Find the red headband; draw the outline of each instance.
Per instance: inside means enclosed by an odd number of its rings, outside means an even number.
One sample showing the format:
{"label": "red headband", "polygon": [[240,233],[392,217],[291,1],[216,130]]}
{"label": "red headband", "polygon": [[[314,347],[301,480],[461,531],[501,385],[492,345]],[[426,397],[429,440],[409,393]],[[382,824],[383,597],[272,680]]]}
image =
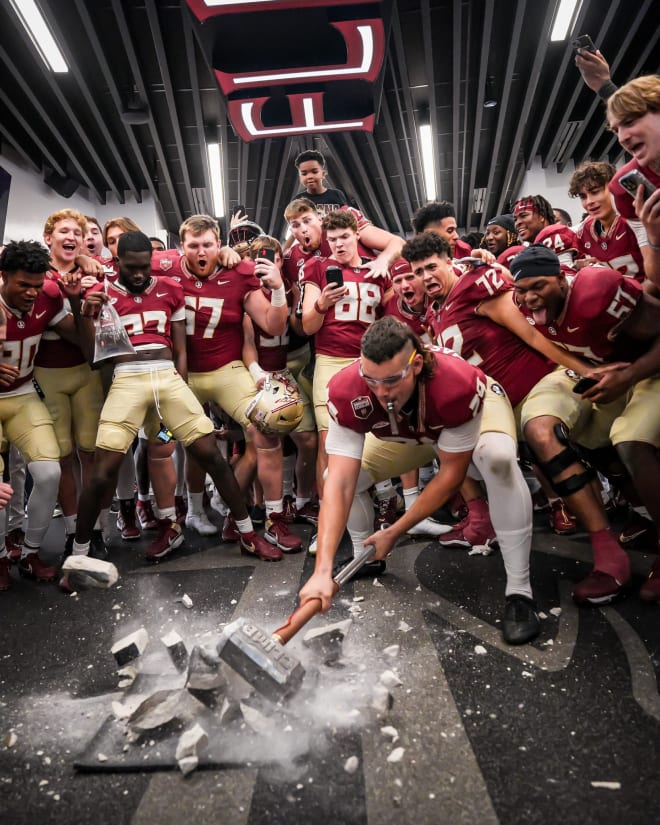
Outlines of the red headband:
{"label": "red headband", "polygon": [[513,212],[515,218],[520,212],[527,211],[535,212],[540,214],[538,209],[534,203],[534,202],[531,198],[521,200],[516,203]]}

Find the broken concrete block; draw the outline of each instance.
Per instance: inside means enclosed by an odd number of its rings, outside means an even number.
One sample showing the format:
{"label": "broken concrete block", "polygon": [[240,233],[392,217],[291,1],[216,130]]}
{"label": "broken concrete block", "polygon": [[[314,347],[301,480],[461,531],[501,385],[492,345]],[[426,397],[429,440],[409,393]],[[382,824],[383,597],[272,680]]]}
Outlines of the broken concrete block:
{"label": "broken concrete block", "polygon": [[177,762],[190,757],[198,758],[199,754],[208,744],[208,736],[205,730],[197,722],[193,727],[183,732],[180,737],[177,744],[175,755]]}
{"label": "broken concrete block", "polygon": [[185,685],[193,696],[210,708],[216,708],[227,691],[227,682],[221,667],[221,662],[214,651],[204,646],[195,646],[192,650],[188,662],[188,668]]}
{"label": "broken concrete block", "polygon": [[189,774],[197,768],[199,763],[199,760],[197,756],[189,756],[178,760],[178,766],[184,776]]}
{"label": "broken concrete block", "polygon": [[75,590],[93,588],[107,589],[116,583],[118,579],[118,571],[115,565],[109,562],[96,559],[83,555],[72,555],[66,558],[62,566],[62,572],[66,575],[69,586]]}
{"label": "broken concrete block", "polygon": [[372,693],[371,706],[380,714],[385,714],[392,708],[394,700],[390,692],[386,686],[378,682],[373,688]]}
{"label": "broken concrete block", "polygon": [[379,679],[382,684],[389,689],[395,687],[402,685],[402,682],[396,673],[392,670],[386,670],[380,675]]}
{"label": "broken concrete block", "polygon": [[399,654],[400,650],[400,646],[398,644],[394,644],[387,647],[382,651],[384,655],[390,658],[396,658]]}
{"label": "broken concrete block", "polygon": [[145,627],[140,629],[126,636],[118,641],[112,646],[111,651],[117,662],[121,666],[139,657],[143,652],[148,642],[149,637]]}
{"label": "broken concrete block", "polygon": [[167,724],[175,719],[183,721],[191,721],[200,715],[205,709],[204,705],[196,699],[186,689],[167,689],[157,691],[143,701],[131,715],[128,720],[130,727],[135,731],[152,730]]}
{"label": "broken concrete block", "polygon": [[240,703],[240,707],[244,720],[255,733],[268,736],[278,732],[278,726],[274,720],[266,716],[256,709],[244,703]]}
{"label": "broken concrete block", "polygon": [[121,677],[118,686],[121,689],[129,687],[133,684],[138,675],[138,669],[131,665],[127,665],[117,671],[117,675]]}
{"label": "broken concrete block", "polygon": [[406,750],[402,747],[398,747],[391,752],[387,758],[387,761],[391,763],[397,763],[401,761]]}
{"label": "broken concrete block", "polygon": [[311,629],[307,632],[303,638],[303,644],[312,649],[323,658],[324,663],[329,664],[335,663],[342,656],[342,645],[345,638],[352,623],[351,618],[340,622]]}
{"label": "broken concrete block", "polygon": [[219,716],[221,723],[228,724],[238,721],[243,721],[243,716],[241,708],[241,703],[238,701],[225,698],[222,705]]}
{"label": "broken concrete block", "polygon": [[188,653],[184,641],[176,630],[173,630],[161,637],[161,641],[167,649],[171,659],[177,671],[182,672],[186,669],[188,661]]}

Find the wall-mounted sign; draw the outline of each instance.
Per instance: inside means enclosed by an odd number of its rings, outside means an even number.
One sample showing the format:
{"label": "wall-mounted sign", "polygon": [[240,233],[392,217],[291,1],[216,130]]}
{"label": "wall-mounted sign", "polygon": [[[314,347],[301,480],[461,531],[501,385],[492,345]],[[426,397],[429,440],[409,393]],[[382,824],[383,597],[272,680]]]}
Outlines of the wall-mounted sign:
{"label": "wall-mounted sign", "polygon": [[186,0],[202,28],[202,40],[221,89],[228,99],[228,113],[237,133],[244,141],[299,134],[359,130],[373,131],[377,101],[376,84],[382,68],[385,48],[385,33],[380,3],[359,3],[339,0]]}

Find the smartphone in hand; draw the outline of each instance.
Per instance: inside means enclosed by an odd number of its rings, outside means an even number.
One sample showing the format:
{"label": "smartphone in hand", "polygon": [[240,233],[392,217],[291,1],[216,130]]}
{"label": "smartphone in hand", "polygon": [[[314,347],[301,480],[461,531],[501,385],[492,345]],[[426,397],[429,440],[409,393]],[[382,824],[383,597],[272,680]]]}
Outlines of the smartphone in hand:
{"label": "smartphone in hand", "polygon": [[575,51],[582,49],[590,52],[595,53],[597,50],[590,36],[587,34],[576,37],[572,42],[572,46]]}
{"label": "smartphone in hand", "polygon": [[591,378],[585,377],[581,377],[577,382],[571,390],[575,393],[581,395],[594,386],[598,383],[598,380]]}
{"label": "smartphone in hand", "polygon": [[327,284],[332,284],[336,286],[342,286],[344,285],[342,269],[338,266],[329,266],[326,270],[325,275]]}
{"label": "smartphone in hand", "polygon": [[638,188],[642,184],[644,188],[645,200],[657,189],[639,169],[632,169],[619,178],[619,184],[634,197],[636,197]]}

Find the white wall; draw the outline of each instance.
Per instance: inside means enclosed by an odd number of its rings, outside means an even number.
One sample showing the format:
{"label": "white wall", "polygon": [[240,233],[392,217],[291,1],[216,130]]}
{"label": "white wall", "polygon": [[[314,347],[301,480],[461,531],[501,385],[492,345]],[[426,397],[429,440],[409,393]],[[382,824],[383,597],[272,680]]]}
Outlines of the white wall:
{"label": "white wall", "polygon": [[85,187],[81,187],[69,198],[63,198],[43,182],[43,177],[25,164],[9,147],[3,145],[0,155],[0,165],[12,176],[4,235],[0,241],[31,239],[42,240],[44,222],[48,215],[62,208],[72,208],[97,218],[101,226],[111,217],[124,216],[132,218],[146,234],[161,237],[165,242],[167,235],[151,194],[143,191],[143,203],[137,203],[129,192],[124,203],[119,203],[112,193],[108,193],[106,205],[98,203],[95,196],[91,196]]}
{"label": "white wall", "polygon": [[571,216],[573,225],[579,223],[582,212],[580,201],[569,197],[568,192],[569,181],[575,167],[572,161],[568,162],[565,171],[561,174],[557,174],[555,164],[550,164],[547,169],[542,169],[540,156],[536,156],[533,164],[524,177],[519,191],[516,198],[528,195],[542,195],[551,203],[553,207],[565,209]]}

